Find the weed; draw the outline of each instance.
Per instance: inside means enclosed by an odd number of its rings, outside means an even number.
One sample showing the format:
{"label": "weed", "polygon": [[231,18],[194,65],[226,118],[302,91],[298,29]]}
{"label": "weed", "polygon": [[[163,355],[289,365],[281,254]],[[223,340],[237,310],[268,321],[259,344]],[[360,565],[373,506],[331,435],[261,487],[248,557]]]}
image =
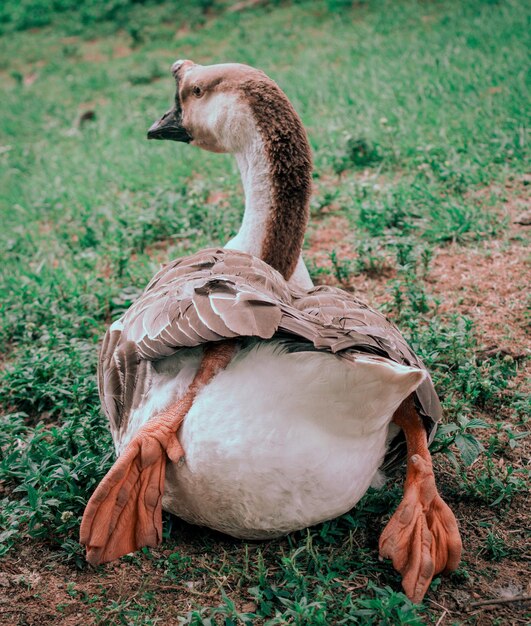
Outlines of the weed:
{"label": "weed", "polygon": [[507,508],[515,496],[526,491],[528,486],[526,472],[516,469],[510,463],[500,468],[490,459],[486,457],[484,467],[460,474],[462,481],[460,487],[469,497],[489,505],[494,506],[502,504]]}
{"label": "weed", "polygon": [[479,419],[473,419],[469,420],[463,416],[458,416],[457,421],[441,425],[438,429],[433,447],[433,452],[443,452],[458,466],[450,446],[455,445],[458,450],[465,465],[471,466],[483,450],[483,446],[471,431],[487,428],[488,424]]}
{"label": "weed", "polygon": [[[369,588],[374,591],[374,598],[360,599],[353,602],[354,608],[350,610],[349,617],[355,618],[357,623],[364,624],[376,623],[388,626],[395,625],[421,626],[424,622],[422,618],[416,614],[414,606],[403,593],[398,593],[393,591],[388,587],[378,588],[373,585],[369,584]],[[345,619],[344,623],[348,623]]]}
{"label": "weed", "polygon": [[190,566],[191,562],[190,557],[182,555],[177,551],[168,556],[163,563],[165,571],[164,573],[164,577],[170,579],[180,579],[184,571]]}
{"label": "weed", "polygon": [[353,168],[357,168],[369,166],[373,166],[382,161],[382,157],[377,147],[373,145],[364,138],[357,138],[347,135],[344,140],[344,145],[340,152],[337,153],[333,161],[333,169],[336,174],[341,174],[347,170]]}
{"label": "weed", "polygon": [[486,213],[477,207],[450,204],[445,206],[441,206],[438,210],[433,212],[432,221],[426,232],[427,237],[433,242],[460,242],[475,241],[496,235],[503,225],[503,221],[493,212]]}
{"label": "weed", "polygon": [[497,562],[510,556],[513,551],[506,543],[504,539],[495,531],[489,530],[485,539],[484,545],[481,551],[482,555],[489,560]]}
{"label": "weed", "polygon": [[[321,265],[318,265],[314,260],[310,258],[306,264],[311,278],[315,284],[319,284],[327,280],[325,279],[331,275],[330,269]],[[336,277],[337,280],[337,274]]]}
{"label": "weed", "polygon": [[354,264],[351,259],[345,259],[341,260],[339,259],[336,251],[333,249],[329,256],[333,269],[335,278],[340,284],[344,286],[348,286],[349,280]]}
{"label": "weed", "polygon": [[337,186],[332,189],[326,188],[322,194],[316,194],[312,197],[310,205],[312,216],[318,217],[322,215],[326,209],[330,208],[337,201],[340,196],[340,190]]}
{"label": "weed", "polygon": [[358,224],[362,229],[367,230],[370,235],[374,237],[386,234],[386,231],[391,230],[399,231],[403,233],[411,230],[412,226],[409,220],[409,214],[407,210],[407,203],[402,201],[400,197],[390,195],[383,199],[371,197],[368,201],[362,203],[359,214],[358,220]]}
{"label": "weed", "polygon": [[354,265],[356,273],[364,273],[370,276],[380,276],[385,274],[391,267],[387,258],[384,250],[378,242],[368,241],[363,240],[359,242],[356,251],[357,254]]}

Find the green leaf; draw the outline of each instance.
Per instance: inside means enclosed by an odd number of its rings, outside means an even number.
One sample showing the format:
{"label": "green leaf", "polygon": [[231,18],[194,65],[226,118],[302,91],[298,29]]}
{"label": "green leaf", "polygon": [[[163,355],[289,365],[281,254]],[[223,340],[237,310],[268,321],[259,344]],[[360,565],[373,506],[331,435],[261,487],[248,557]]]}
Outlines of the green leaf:
{"label": "green leaf", "polygon": [[487,428],[490,426],[486,422],[478,418],[474,418],[470,420],[465,424],[465,429],[480,428]]}
{"label": "green leaf", "polygon": [[28,499],[31,509],[36,510],[38,505],[38,500],[39,498],[37,490],[30,484],[28,483],[26,486],[27,493],[28,495]]}
{"label": "green leaf", "polygon": [[462,434],[457,434],[455,438],[455,443],[457,447],[465,465],[470,466],[478,457],[484,448],[479,441],[472,435],[467,433]]}
{"label": "green leaf", "polygon": [[446,424],[443,424],[438,426],[437,431],[437,435],[441,435],[441,436],[449,434],[454,432],[459,429],[458,425],[454,423],[450,423]]}

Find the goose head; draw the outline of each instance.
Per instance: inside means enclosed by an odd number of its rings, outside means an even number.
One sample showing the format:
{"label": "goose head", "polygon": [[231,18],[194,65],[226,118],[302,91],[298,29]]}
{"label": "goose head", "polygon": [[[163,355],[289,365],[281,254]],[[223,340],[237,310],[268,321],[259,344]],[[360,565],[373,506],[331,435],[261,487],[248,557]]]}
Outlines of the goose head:
{"label": "goose head", "polygon": [[148,139],[166,139],[188,143],[213,152],[238,153],[245,149],[256,133],[256,113],[251,91],[259,89],[266,91],[275,91],[276,98],[281,97],[287,100],[276,84],[261,71],[242,64],[230,63],[207,66],[198,65],[188,60],[178,60],[172,66],[171,70],[176,82],[177,87],[174,106],[152,125],[148,132]]}

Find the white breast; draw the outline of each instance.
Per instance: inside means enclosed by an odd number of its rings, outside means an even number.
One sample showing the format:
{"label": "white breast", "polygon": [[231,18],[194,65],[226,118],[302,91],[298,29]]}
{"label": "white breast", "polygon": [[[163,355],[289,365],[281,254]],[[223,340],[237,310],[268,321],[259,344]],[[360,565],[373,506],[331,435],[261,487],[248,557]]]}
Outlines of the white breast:
{"label": "white breast", "polygon": [[[352,364],[331,354],[320,352],[285,352],[276,342],[259,343],[242,352],[199,393],[181,429],[180,439],[187,457],[183,465],[168,465],[163,508],[190,522],[207,526],[237,537],[255,539],[281,535],[337,516],[351,509],[364,494],[375,476],[385,454],[390,422],[395,409],[423,380],[424,372],[368,356],[361,356]],[[201,356],[193,350],[187,359],[168,359],[159,366],[144,409],[131,416],[136,424],[143,422],[181,394],[193,376]]]}

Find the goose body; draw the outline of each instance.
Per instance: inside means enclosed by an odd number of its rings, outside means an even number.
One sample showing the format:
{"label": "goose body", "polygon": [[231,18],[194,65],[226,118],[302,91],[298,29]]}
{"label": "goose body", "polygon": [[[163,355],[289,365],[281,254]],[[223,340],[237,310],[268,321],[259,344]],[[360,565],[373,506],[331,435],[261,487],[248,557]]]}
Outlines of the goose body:
{"label": "goose body", "polygon": [[[340,515],[355,505],[373,481],[384,457],[389,424],[397,405],[418,382],[418,373],[402,366],[383,364],[361,356],[348,367],[333,355],[317,352],[288,352],[280,342],[259,342],[244,350],[199,394],[182,427],[180,437],[186,456],[182,464],[170,464],[167,468],[165,493],[162,502],[163,508],[191,523],[207,526],[239,538],[260,539],[282,535]],[[379,393],[382,383],[393,387],[392,399]]]}
{"label": "goose body", "polygon": [[[200,365],[203,342],[241,337],[238,351],[231,363],[200,391],[180,430],[180,440],[186,455],[181,462],[167,465],[163,508],[190,522],[210,527],[237,537],[255,539],[281,535],[334,517],[351,509],[375,479],[396,428],[390,428],[391,418],[401,402],[419,387],[429,425],[439,406],[429,376],[396,329],[385,317],[342,291],[321,286],[304,293],[293,291],[279,273],[255,257],[231,250],[211,249],[172,263],[162,269],[128,313],[110,328],[101,354],[101,395],[111,422],[118,455],[143,425],[186,393]],[[178,347],[185,341],[191,347]]]}
{"label": "goose body", "polygon": [[90,562],[97,565],[147,545],[158,545],[162,534],[162,507],[186,520],[242,538],[257,539],[278,536],[334,517],[351,509],[383,471],[408,454],[405,497],[380,538],[380,555],[391,557],[410,599],[420,602],[435,572],[457,568],[462,547],[454,515],[437,493],[428,446],[442,411],[428,372],[392,323],[352,295],[331,287],[313,287],[301,253],[309,211],[312,177],[311,151],[302,123],[284,93],[261,71],[239,64],[204,66],[180,60],[171,68],[177,85],[174,107],[149,129],[147,138],[180,140],[210,151],[234,153],[239,166],[245,195],[245,209],[240,231],[222,248],[210,248],[169,263],[156,274],[140,298],[107,330],[99,360],[99,387],[103,408],[109,419],[118,459],[89,500],[79,532]]}

